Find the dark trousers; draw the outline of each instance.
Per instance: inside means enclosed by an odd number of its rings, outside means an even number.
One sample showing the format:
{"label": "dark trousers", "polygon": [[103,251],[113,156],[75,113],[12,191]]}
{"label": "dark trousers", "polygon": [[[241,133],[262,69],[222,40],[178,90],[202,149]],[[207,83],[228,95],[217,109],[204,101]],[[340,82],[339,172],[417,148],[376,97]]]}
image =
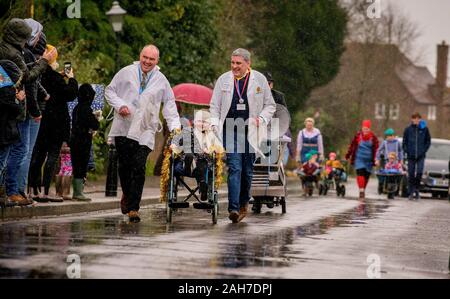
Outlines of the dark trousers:
{"label": "dark trousers", "polygon": [[87,142],[83,143],[78,140],[77,142],[72,142],[71,147],[71,156],[73,171],[73,177],[77,179],[83,179],[86,177],[90,156],[92,142]]}
{"label": "dark trousers", "polygon": [[123,137],[115,137],[115,143],[118,155],[118,161],[119,165],[118,169],[121,186],[127,202],[127,209],[130,211],[139,211],[142,194],[145,181],[146,164],[148,155],[150,154],[151,150],[146,146],[139,145],[137,141]]}
{"label": "dark trousers", "polygon": [[[51,141],[46,139],[43,135],[38,137],[38,138],[34,148],[31,160],[29,174],[29,185],[33,190],[34,194],[43,184],[44,188],[44,193],[48,196],[51,182],[55,174],[57,164],[59,159],[60,151],[63,141]],[[43,178],[41,172],[43,163],[45,162]]]}
{"label": "dark trousers", "polygon": [[425,158],[423,156],[422,158],[416,159],[408,159],[408,170],[409,194],[413,194],[417,191],[419,190],[420,186],[421,179],[423,174],[424,166],[424,162]]}

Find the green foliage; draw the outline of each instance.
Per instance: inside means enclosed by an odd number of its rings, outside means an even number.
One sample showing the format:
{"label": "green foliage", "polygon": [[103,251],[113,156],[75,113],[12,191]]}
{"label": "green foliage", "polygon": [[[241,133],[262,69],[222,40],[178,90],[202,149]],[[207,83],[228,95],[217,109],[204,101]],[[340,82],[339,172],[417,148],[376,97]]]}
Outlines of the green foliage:
{"label": "green foliage", "polygon": [[[251,44],[260,59],[264,60],[263,66],[267,70],[271,71],[275,80],[276,87],[286,93],[289,108],[295,111],[301,108],[313,88],[326,84],[337,74],[339,67],[339,59],[344,50],[343,43],[346,31],[346,24],[347,18],[345,12],[338,4],[336,0],[313,0],[284,1],[260,0],[252,3],[256,6],[265,7],[253,19],[252,33],[253,39]],[[258,25],[262,20],[262,25]]]}
{"label": "green foliage", "polygon": [[[253,53],[253,68],[271,71],[275,79],[275,87],[285,93],[290,111],[298,111],[313,88],[325,84],[337,74],[345,34],[346,16],[335,0],[242,0],[145,0],[139,1],[121,0],[119,5],[127,11],[118,49],[116,45],[116,37],[105,14],[111,7],[112,0],[81,0],[81,19],[68,19],[66,12],[70,3],[60,0],[10,0],[0,2],[0,28],[11,17],[29,18],[29,3],[34,2],[34,18],[42,23],[49,42],[58,48],[60,63],[71,60],[76,77],[80,83],[109,83],[116,70],[116,49],[118,53],[120,68],[138,59],[140,51],[145,44],[155,43],[161,51],[160,67],[173,86],[187,81],[211,86],[218,76],[229,69],[229,57],[233,49],[240,47],[249,48]],[[99,133],[94,139],[95,152],[98,172],[103,172],[108,150],[105,140],[110,122],[103,121]],[[328,123],[336,120],[328,119],[322,114],[324,130],[328,133]],[[186,113],[192,112],[192,107],[186,106]],[[110,107],[105,107],[104,116],[108,114]]]}

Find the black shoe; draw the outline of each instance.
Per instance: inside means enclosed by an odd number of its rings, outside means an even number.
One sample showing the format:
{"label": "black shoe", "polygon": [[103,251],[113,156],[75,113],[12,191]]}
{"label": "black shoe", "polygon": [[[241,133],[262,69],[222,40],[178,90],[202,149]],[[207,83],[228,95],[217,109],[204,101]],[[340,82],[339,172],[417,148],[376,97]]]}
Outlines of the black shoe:
{"label": "black shoe", "polygon": [[141,221],[139,220],[141,220],[138,212],[136,211],[130,211],[128,214],[129,219],[130,223],[137,223]]}

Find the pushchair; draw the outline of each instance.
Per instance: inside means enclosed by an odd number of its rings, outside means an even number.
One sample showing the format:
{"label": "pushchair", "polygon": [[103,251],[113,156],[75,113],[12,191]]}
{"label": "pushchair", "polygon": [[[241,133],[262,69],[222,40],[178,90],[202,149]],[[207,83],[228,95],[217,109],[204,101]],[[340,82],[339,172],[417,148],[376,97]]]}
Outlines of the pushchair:
{"label": "pushchair", "polygon": [[292,140],[287,136],[283,136],[274,142],[276,155],[271,160],[272,150],[267,157],[263,157],[257,160],[254,164],[254,170],[251,189],[252,197],[249,203],[253,205],[252,210],[257,214],[261,213],[262,206],[266,205],[270,210],[276,206],[281,206],[282,214],[286,213],[286,209],[287,189],[285,169],[282,160],[283,154],[286,149],[286,145]]}
{"label": "pushchair", "polygon": [[[314,193],[314,189],[317,188],[320,192],[320,187],[319,183],[320,179],[321,171],[322,168],[320,167],[312,174],[306,174],[301,171],[297,173],[301,181],[302,186],[304,191],[304,195],[307,196],[311,197]],[[320,193],[319,191],[319,195],[321,195]]]}
{"label": "pushchair", "polygon": [[347,181],[347,173],[346,169],[347,161],[340,161],[344,168],[333,168],[329,174],[324,171],[322,175],[320,184],[319,185],[319,195],[327,195],[330,190],[335,190],[338,197],[345,197],[346,193],[346,188],[345,184]]}
{"label": "pushchair", "polygon": [[403,186],[406,186],[406,176],[402,172],[394,171],[396,172],[382,169],[377,172],[376,174],[379,181],[379,185],[378,190],[380,194],[387,194],[387,199],[394,199],[396,195],[398,195]]}
{"label": "pushchair", "polygon": [[[378,186],[377,190],[379,195],[387,194],[389,199],[393,199],[395,196],[408,197],[408,179],[405,165],[403,173],[393,172],[386,172],[384,169],[386,163],[383,155],[381,155],[381,162],[380,169],[376,173],[378,181]],[[389,191],[394,189],[396,191]]]}
{"label": "pushchair", "polygon": [[[179,209],[184,209],[189,208],[190,204],[189,200],[192,198],[197,201],[192,204],[195,209],[205,210],[211,214],[213,224],[217,223],[219,210],[217,186],[217,175],[222,175],[217,170],[218,160],[221,159],[221,155],[214,152],[210,154],[202,154],[202,162],[204,166],[201,171],[205,171],[204,176],[205,181],[201,183],[206,184],[206,188],[201,188],[205,190],[200,190],[202,185],[199,183],[194,187],[189,186],[186,182],[185,177],[196,178],[196,172],[190,171],[191,163],[194,158],[192,154],[176,154],[168,149],[166,149],[166,154],[171,158],[168,158],[169,170],[167,186],[163,181],[160,188],[167,188],[166,201],[166,221],[171,224],[174,213]],[[185,197],[179,197],[178,192],[182,185],[189,194]]]}
{"label": "pushchair", "polygon": [[283,162],[284,153],[287,148],[287,144],[291,142],[291,138],[285,135],[289,129],[291,119],[288,109],[284,106],[280,104],[276,104],[276,110],[268,128],[267,137],[257,141],[261,143],[261,148],[264,148],[263,144],[267,145],[267,153],[260,153],[254,164],[253,171],[253,175],[251,189],[251,199],[248,203],[253,205],[252,209],[256,214],[261,213],[262,206],[265,205],[270,209],[280,206],[282,214],[286,214],[287,190],[287,183],[285,170]]}

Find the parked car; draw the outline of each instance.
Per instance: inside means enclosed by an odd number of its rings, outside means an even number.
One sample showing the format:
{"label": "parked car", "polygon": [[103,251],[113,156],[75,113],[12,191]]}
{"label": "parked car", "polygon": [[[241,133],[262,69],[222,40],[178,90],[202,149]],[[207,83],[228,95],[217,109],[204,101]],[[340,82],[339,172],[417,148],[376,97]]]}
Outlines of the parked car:
{"label": "parked car", "polygon": [[432,139],[430,148],[426,156],[424,172],[421,183],[421,192],[426,193],[431,193],[433,197],[447,198],[449,195],[449,180],[450,174],[449,170],[450,152],[450,140],[442,139]]}

